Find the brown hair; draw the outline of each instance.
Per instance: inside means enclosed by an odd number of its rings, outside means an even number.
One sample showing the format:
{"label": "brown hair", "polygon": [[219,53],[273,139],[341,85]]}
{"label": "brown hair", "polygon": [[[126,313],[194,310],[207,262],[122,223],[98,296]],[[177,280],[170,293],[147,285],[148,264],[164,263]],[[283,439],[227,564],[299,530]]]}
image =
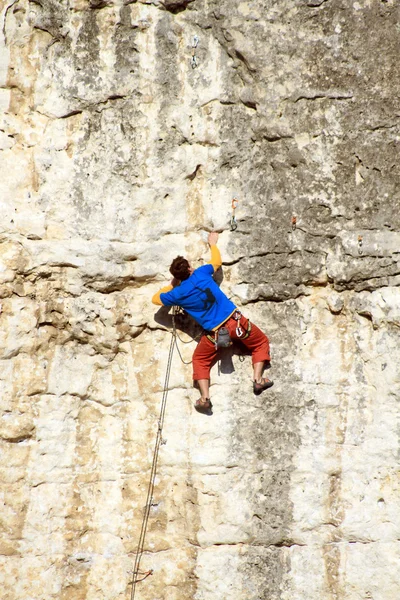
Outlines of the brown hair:
{"label": "brown hair", "polygon": [[189,270],[190,266],[188,260],[181,256],[177,256],[172,262],[169,269],[171,274],[178,280],[183,281],[189,278],[190,274]]}

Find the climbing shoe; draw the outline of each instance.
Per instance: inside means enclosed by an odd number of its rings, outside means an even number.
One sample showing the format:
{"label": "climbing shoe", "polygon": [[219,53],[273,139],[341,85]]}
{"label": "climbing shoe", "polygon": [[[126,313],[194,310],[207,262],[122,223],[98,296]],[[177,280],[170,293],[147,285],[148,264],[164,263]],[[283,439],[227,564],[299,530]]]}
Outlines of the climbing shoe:
{"label": "climbing shoe", "polygon": [[209,398],[205,399],[201,398],[196,401],[196,402],[194,406],[196,410],[197,411],[204,414],[211,415],[212,413],[211,408],[212,410],[212,404]]}
{"label": "climbing shoe", "polygon": [[273,386],[273,382],[268,379],[264,378],[262,378],[260,384],[256,381],[253,382],[253,390],[255,395],[259,395],[260,394],[265,390]]}

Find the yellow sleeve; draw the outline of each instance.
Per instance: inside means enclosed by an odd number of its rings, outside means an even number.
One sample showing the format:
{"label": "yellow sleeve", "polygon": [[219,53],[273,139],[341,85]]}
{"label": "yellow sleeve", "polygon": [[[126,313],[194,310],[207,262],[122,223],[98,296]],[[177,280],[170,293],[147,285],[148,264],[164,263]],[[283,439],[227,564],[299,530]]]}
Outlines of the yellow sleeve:
{"label": "yellow sleeve", "polygon": [[222,266],[222,261],[219,249],[216,245],[212,245],[214,246],[210,246],[211,253],[211,257],[210,264],[214,267],[214,271],[215,271]]}
{"label": "yellow sleeve", "polygon": [[152,298],[152,303],[158,305],[163,306],[163,304],[161,300],[160,299],[160,295],[161,293],[165,293],[170,291],[174,288],[173,287],[172,285],[168,285],[159,290]]}

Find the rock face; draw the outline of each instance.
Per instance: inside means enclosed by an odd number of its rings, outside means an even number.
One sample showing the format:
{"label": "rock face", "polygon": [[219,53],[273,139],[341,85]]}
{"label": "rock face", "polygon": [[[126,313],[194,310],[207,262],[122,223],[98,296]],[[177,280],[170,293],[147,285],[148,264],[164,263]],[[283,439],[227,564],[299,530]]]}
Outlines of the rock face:
{"label": "rock face", "polygon": [[[208,259],[206,232],[217,228],[224,261],[222,289],[271,337],[273,388],[258,398],[252,395],[250,358],[226,352],[212,375],[213,417],[195,414],[190,368],[174,354],[160,456],[140,573],[154,572],[136,586],[135,597],[141,600],[396,600],[400,594],[399,438],[400,214],[399,210],[400,14],[396,0],[252,0],[4,0],[0,5],[0,292],[1,488],[0,583],[4,600],[126,600],[131,598],[132,572],[143,517],[171,337],[171,315],[151,305],[150,296],[165,283],[171,258],[183,253],[197,266]],[[179,336],[187,342],[199,332],[184,316],[178,319]],[[238,197],[236,232],[230,232],[231,200]],[[189,362],[194,345],[178,342],[184,361]]]}

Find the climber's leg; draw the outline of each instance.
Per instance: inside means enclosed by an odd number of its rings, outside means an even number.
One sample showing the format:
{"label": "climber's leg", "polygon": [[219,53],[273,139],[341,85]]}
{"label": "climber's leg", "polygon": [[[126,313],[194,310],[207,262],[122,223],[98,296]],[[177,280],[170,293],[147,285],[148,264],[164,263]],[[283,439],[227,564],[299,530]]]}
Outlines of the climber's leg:
{"label": "climber's leg", "polygon": [[217,351],[214,344],[203,334],[193,354],[193,379],[197,381],[203,399],[209,398],[210,371],[213,364],[215,363],[217,355]]}
{"label": "climber's leg", "polygon": [[247,332],[249,328],[249,320],[242,315],[238,324],[234,319],[230,319],[227,324],[230,335],[233,340],[238,339],[252,354],[254,389],[254,393],[259,393],[265,389],[271,387],[272,383],[267,379],[261,378],[266,361],[270,362],[270,350],[268,337],[253,323],[251,323],[250,333],[247,338],[243,338],[237,334],[237,329],[239,324],[242,331]]}
{"label": "climber's leg", "polygon": [[253,368],[255,371],[254,376],[260,377],[262,373],[262,367],[260,373],[260,362],[264,365],[265,361],[270,361],[270,349],[268,337],[252,322],[250,336],[241,342],[251,351]]}
{"label": "climber's leg", "polygon": [[209,388],[210,380],[208,379],[198,379],[197,382],[199,386],[202,398],[209,398]]}
{"label": "climber's leg", "polygon": [[262,375],[264,367],[264,361],[260,361],[262,362],[253,363],[253,377],[254,381],[260,382],[262,378]]}
{"label": "climber's leg", "polygon": [[265,362],[270,360],[269,341],[267,337],[256,325],[252,324],[250,336],[243,343],[252,351],[253,373],[253,388],[254,394],[258,395],[273,385],[273,382],[267,378],[262,378]]}

